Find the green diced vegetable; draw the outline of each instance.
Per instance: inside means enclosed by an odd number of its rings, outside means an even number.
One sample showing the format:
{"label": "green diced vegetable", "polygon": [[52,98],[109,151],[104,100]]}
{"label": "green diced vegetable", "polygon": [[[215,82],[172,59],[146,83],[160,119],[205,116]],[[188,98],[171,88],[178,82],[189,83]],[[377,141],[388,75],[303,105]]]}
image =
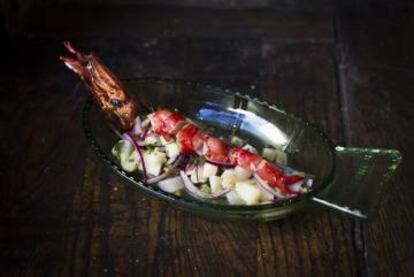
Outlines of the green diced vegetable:
{"label": "green diced vegetable", "polygon": [[165,153],[160,152],[155,149],[151,152],[145,151],[143,155],[144,157],[147,172],[155,176],[158,176],[161,172],[163,165],[166,161],[166,157]]}
{"label": "green diced vegetable", "polygon": [[207,193],[211,193],[211,189],[209,185],[207,183],[203,183],[200,188],[201,191]]}
{"label": "green diced vegetable", "polygon": [[133,171],[137,170],[139,162],[137,154],[133,147],[128,141],[124,140],[119,140],[112,149],[112,154],[116,157],[120,164],[123,169],[128,172],[133,172]]}

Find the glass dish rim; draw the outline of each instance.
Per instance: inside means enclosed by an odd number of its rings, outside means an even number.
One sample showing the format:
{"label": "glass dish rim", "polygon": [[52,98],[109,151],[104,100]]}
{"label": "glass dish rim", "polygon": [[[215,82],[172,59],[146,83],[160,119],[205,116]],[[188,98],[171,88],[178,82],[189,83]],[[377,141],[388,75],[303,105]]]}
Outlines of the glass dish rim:
{"label": "glass dish rim", "polygon": [[207,208],[211,210],[242,212],[262,211],[269,210],[283,209],[297,205],[300,206],[325,189],[332,183],[336,168],[335,145],[329,137],[315,125],[288,111],[275,104],[270,104],[269,102],[234,89],[225,88],[221,86],[206,84],[199,82],[174,79],[146,76],[141,78],[130,78],[120,79],[123,84],[135,82],[147,82],[175,84],[190,86],[194,88],[207,90],[212,89],[229,96],[236,96],[281,113],[318,133],[323,140],[327,143],[331,154],[332,167],[330,172],[324,182],[320,184],[317,188],[301,196],[289,199],[277,204],[277,203],[254,205],[250,206],[244,205],[232,205],[206,202],[196,199],[184,198],[164,191],[155,186],[146,184],[136,177],[131,176],[116,164],[100,146],[92,133],[92,129],[89,120],[89,114],[94,104],[93,98],[89,97],[82,110],[82,125],[85,136],[92,147],[96,155],[124,180],[135,188],[137,187],[147,193],[163,200],[196,208]]}

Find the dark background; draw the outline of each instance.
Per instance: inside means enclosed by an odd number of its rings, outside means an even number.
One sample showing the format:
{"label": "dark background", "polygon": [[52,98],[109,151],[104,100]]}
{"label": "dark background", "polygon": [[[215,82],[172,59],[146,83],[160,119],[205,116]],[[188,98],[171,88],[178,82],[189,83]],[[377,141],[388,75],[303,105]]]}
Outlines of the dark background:
{"label": "dark background", "polygon": [[[0,198],[0,268],[2,276],[155,276],[159,275],[178,276],[412,276],[414,268],[413,163],[414,11],[412,1],[256,0],[230,0],[86,1],[76,0],[33,1],[1,0],[0,27],[1,62],[0,67]],[[317,125],[337,143],[345,146],[395,148],[402,152],[404,160],[399,173],[384,193],[377,217],[370,222],[362,222],[316,208],[273,223],[246,223],[209,220],[173,209],[126,186],[95,158],[85,139],[80,124],[80,112],[86,99],[78,79],[59,62],[58,56],[64,52],[61,42],[66,38],[85,51],[93,50],[121,78],[152,76],[192,80],[235,88],[278,104]]]}

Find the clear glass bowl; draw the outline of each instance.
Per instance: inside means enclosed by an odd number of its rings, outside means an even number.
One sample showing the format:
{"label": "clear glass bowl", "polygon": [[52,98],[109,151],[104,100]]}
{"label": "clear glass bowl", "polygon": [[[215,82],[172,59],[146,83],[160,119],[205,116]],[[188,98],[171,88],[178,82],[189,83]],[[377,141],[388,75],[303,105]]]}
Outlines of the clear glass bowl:
{"label": "clear glass bowl", "polygon": [[316,176],[313,189],[310,193],[280,203],[251,206],[237,206],[220,203],[204,202],[186,196],[180,197],[163,191],[154,186],[144,184],[138,175],[123,171],[111,154],[111,149],[118,139],[109,127],[97,106],[91,101],[87,101],[82,115],[84,131],[96,154],[129,184],[133,187],[183,210],[216,218],[226,218],[272,220],[279,219],[313,204],[324,206],[346,214],[365,219],[374,214],[383,188],[389,181],[401,160],[401,154],[396,150],[335,147],[331,140],[322,132],[312,125],[276,106],[240,93],[213,86],[207,86],[189,82],[157,79],[136,79],[124,81],[125,88],[129,95],[139,98],[145,106],[151,107],[176,108],[188,117],[197,122],[214,128],[215,134],[227,137],[235,133],[260,149],[265,145],[270,145],[283,150],[287,153],[289,166],[312,174]]}

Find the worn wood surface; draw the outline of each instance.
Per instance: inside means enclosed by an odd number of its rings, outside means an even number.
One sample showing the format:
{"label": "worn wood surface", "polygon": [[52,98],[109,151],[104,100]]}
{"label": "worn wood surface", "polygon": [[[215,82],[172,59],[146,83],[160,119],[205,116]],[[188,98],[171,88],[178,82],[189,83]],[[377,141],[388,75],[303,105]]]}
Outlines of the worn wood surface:
{"label": "worn wood surface", "polygon": [[413,173],[412,169],[414,148],[410,127],[413,123],[413,114],[414,97],[412,93],[414,70],[414,58],[412,29],[414,25],[413,6],[394,10],[377,9],[377,14],[358,13],[345,11],[338,18],[338,27],[341,31],[340,44],[343,50],[342,76],[343,82],[342,90],[348,104],[348,125],[346,129],[348,139],[347,144],[352,145],[383,148],[394,147],[400,150],[403,156],[403,161],[399,175],[386,191],[379,209],[379,215],[369,224],[365,224],[362,229],[367,256],[367,273],[372,276],[412,276],[414,265],[414,243],[413,236],[414,224],[412,214],[414,189],[412,185]]}
{"label": "worn wood surface", "polygon": [[[411,88],[413,72],[413,50],[405,45],[412,42],[407,24],[413,25],[412,18],[390,13],[385,19],[347,10],[309,14],[262,10],[202,10],[194,8],[161,10],[150,6],[135,23],[146,22],[148,27],[133,28],[134,11],[124,11],[127,30],[116,33],[116,18],[113,12],[104,11],[109,17],[105,26],[85,27],[87,32],[77,32],[75,26],[67,28],[59,22],[47,29],[40,25],[24,24],[19,26],[0,67],[0,127],[0,175],[3,181],[0,187],[0,268],[3,276],[283,276],[387,276],[394,275],[409,276],[414,268],[412,235],[413,230],[411,172],[413,145],[409,135],[413,119]],[[236,88],[279,104],[319,126],[337,143],[358,146],[395,147],[401,150],[406,158],[401,173],[382,201],[379,216],[371,223],[363,223],[316,208],[279,221],[269,223],[216,221],[175,210],[127,186],[95,157],[84,138],[80,124],[80,111],[85,100],[76,77],[61,65],[57,58],[63,50],[58,40],[70,37],[83,49],[92,49],[122,78],[140,77],[146,75],[193,80]],[[378,26],[395,35],[392,39],[385,37]],[[402,51],[406,58],[400,57],[395,51]],[[87,21],[89,26],[102,19]],[[27,34],[38,38],[27,40]]]}

